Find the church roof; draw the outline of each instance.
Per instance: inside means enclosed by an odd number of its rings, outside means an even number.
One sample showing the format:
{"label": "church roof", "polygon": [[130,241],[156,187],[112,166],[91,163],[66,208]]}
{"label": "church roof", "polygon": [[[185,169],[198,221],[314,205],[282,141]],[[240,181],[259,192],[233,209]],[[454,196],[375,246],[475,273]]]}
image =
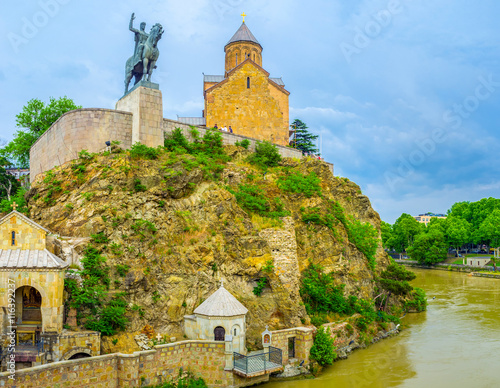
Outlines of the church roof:
{"label": "church roof", "polygon": [[242,41],[248,41],[257,44],[262,47],[246,25],[244,21],[239,29],[236,32],[226,45],[226,46],[232,43]]}
{"label": "church roof", "polygon": [[31,250],[18,249],[14,250],[0,250],[0,270],[9,269],[63,269],[70,265],[47,250]]}
{"label": "church roof", "polygon": [[40,225],[23,214],[17,211],[18,210],[13,210],[5,216],[4,217],[0,219],[0,224],[2,224],[10,219],[14,215],[18,217],[34,227],[42,230],[46,232],[47,233],[51,233],[47,229]]}
{"label": "church roof", "polygon": [[234,296],[221,285],[219,289],[216,291],[199,306],[194,311],[195,314],[210,316],[223,316],[228,317],[241,315],[245,315],[248,311]]}

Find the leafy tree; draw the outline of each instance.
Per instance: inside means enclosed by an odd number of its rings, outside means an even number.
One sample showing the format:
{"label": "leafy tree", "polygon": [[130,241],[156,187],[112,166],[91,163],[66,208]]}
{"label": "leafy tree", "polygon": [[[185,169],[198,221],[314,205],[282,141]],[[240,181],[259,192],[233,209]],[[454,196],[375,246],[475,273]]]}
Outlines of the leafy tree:
{"label": "leafy tree", "polygon": [[5,213],[11,212],[13,209],[12,203],[16,202],[17,206],[17,211],[29,215],[26,202],[24,196],[26,192],[26,188],[20,187],[15,194],[10,197],[10,199],[6,198],[0,200],[0,212]]}
{"label": "leafy tree", "polygon": [[471,233],[471,228],[469,222],[465,219],[452,216],[447,218],[446,221],[447,226],[446,231],[447,240],[449,245],[455,248],[457,253],[461,247],[465,244],[470,241]]}
{"label": "leafy tree", "polygon": [[319,149],[315,148],[314,141],[320,136],[314,135],[307,130],[308,128],[306,124],[299,119],[295,119],[291,125],[291,128],[296,131],[295,134],[295,141],[290,143],[293,147],[300,150],[304,153],[310,153],[314,154],[319,155]]}
{"label": "leafy tree", "polygon": [[7,172],[4,168],[0,166],[0,201],[5,198],[9,201],[11,200],[11,196],[16,194],[21,186],[15,177]]}
{"label": "leafy tree", "polygon": [[381,234],[383,246],[385,248],[389,248],[388,244],[387,244],[390,239],[392,236],[392,227],[389,223],[382,221],[381,222]]}
{"label": "leafy tree", "polygon": [[408,247],[412,246],[415,238],[423,229],[423,224],[418,223],[410,214],[403,213],[396,221],[392,228],[392,232],[391,236],[387,242],[387,245],[395,249],[400,252],[404,252]]}
{"label": "leafy tree", "polygon": [[428,265],[443,261],[447,258],[447,246],[444,233],[436,228],[426,233],[422,233],[416,236],[415,240],[412,246],[407,250],[413,259],[417,260],[420,264],[424,264]]}
{"label": "leafy tree", "polygon": [[477,234],[481,239],[482,241],[486,242],[492,246],[496,248],[500,247],[500,209],[495,209],[488,215],[480,225],[478,229]]}
{"label": "leafy tree", "polygon": [[311,358],[317,362],[322,366],[331,365],[336,357],[337,356],[335,352],[334,341],[330,334],[330,329],[325,330],[325,327],[320,327],[318,330],[314,339],[314,343],[310,351]]}
{"label": "leafy tree", "polygon": [[380,278],[380,282],[385,289],[392,293],[399,295],[403,295],[413,290],[413,288],[408,282],[415,279],[416,277],[415,273],[406,269],[405,267],[397,264],[390,264],[387,269],[382,272]]}
{"label": "leafy tree", "polygon": [[13,140],[0,150],[0,156],[14,162],[17,166],[25,168],[29,167],[29,152],[31,147],[42,134],[63,114],[72,110],[81,108],[81,106],[77,106],[70,98],[64,97],[57,99],[51,97],[47,105],[39,99],[32,99],[24,106],[22,112],[16,116],[16,126],[22,129],[17,131]]}

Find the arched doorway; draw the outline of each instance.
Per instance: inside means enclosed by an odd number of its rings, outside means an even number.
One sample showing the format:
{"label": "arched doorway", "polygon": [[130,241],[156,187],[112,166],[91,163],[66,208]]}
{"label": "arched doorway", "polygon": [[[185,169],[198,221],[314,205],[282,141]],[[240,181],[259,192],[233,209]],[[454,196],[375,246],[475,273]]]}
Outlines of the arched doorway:
{"label": "arched doorway", "polygon": [[40,293],[36,288],[29,286],[21,286],[16,291],[16,318],[18,324],[28,324],[41,325],[42,321],[41,307],[42,303],[42,297]]}
{"label": "arched doorway", "polygon": [[225,330],[223,327],[219,326],[214,329],[214,337],[215,341],[224,341],[225,339]]}

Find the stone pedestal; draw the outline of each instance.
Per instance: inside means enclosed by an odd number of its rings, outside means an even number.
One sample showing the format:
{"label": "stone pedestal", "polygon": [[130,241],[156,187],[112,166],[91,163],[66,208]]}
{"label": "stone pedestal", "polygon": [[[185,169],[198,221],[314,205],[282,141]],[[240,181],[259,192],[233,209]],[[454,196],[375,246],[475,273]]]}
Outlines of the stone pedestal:
{"label": "stone pedestal", "polygon": [[116,104],[116,109],[133,113],[132,126],[132,145],[139,142],[150,147],[156,147],[164,144],[162,125],[163,127],[163,116],[162,95],[157,84],[141,81],[127,94],[120,99]]}

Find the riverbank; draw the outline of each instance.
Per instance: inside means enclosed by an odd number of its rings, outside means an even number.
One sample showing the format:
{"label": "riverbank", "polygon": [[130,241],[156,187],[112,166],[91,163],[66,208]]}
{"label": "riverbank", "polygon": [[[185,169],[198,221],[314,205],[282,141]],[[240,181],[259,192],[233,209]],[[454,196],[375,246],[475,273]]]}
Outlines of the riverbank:
{"label": "riverbank", "polygon": [[475,276],[483,276],[481,274],[490,274],[493,276],[484,276],[482,277],[500,278],[500,267],[498,267],[495,273],[493,266],[477,267],[470,266],[459,264],[437,263],[433,265],[422,265],[416,261],[410,260],[395,260],[396,263],[411,267],[425,269],[429,269],[451,271],[460,272],[471,273]]}

